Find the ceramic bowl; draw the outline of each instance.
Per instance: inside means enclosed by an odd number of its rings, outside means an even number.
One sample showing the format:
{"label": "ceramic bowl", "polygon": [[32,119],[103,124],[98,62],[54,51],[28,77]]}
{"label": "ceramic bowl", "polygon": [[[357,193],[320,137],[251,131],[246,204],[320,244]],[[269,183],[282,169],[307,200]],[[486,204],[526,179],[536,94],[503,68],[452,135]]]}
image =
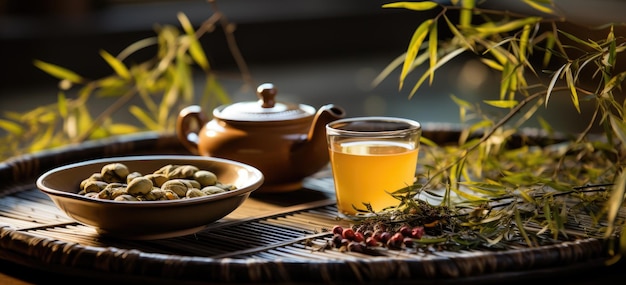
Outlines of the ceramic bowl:
{"label": "ceramic bowl", "polygon": [[[119,238],[141,240],[167,238],[191,234],[202,230],[208,225],[224,217],[240,206],[263,182],[264,178],[259,170],[246,164],[224,159],[186,155],[148,155],[144,156],[126,156],[92,160],[66,165],[47,171],[36,180],[37,187],[49,196],[55,204],[71,218],[86,225],[94,227],[99,234]],[[117,162],[125,164],[131,170],[147,175],[166,165],[192,165],[215,173],[220,183],[236,185],[236,189],[217,194],[192,198],[160,201],[120,201],[92,198],[78,194],[81,181],[100,171],[104,165]]]}

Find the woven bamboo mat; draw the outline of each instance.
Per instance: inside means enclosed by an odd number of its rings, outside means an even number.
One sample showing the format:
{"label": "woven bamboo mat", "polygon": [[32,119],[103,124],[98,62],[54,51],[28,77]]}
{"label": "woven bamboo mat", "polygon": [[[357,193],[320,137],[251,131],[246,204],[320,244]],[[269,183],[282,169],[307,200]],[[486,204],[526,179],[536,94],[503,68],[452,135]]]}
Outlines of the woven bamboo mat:
{"label": "woven bamboo mat", "polygon": [[[35,268],[84,277],[90,277],[111,281],[164,283],[175,282],[181,284],[210,283],[214,284],[261,283],[333,283],[342,284],[347,282],[370,283],[386,282],[420,284],[433,284],[462,278],[467,283],[478,283],[496,278],[500,280],[513,279],[520,275],[547,270],[558,271],[574,270],[583,266],[600,266],[607,258],[607,245],[600,239],[586,238],[533,248],[521,248],[492,252],[463,250],[454,252],[434,251],[428,253],[380,249],[368,254],[325,249],[325,245],[331,242],[332,234],[326,231],[337,224],[335,202],[328,170],[307,179],[303,189],[289,193],[254,195],[231,214],[202,231],[192,235],[166,239],[145,241],[131,241],[102,237],[91,228],[75,222],[63,214],[34,184],[38,175],[54,167],[82,160],[116,155],[167,154],[187,153],[173,135],[147,133],[86,143],[31,155],[18,157],[0,163],[0,258]],[[578,221],[571,225],[573,232],[580,230]]]}

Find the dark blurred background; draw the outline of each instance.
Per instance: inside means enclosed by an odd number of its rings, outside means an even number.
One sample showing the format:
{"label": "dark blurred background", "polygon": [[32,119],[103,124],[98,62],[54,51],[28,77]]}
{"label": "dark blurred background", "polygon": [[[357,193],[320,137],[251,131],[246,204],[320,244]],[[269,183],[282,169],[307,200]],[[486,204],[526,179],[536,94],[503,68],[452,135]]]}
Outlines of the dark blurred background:
{"label": "dark blurred background", "polygon": [[[4,64],[17,69],[3,78],[3,87],[30,85],[36,83],[54,83],[46,75],[34,69],[31,62],[35,58],[59,64],[83,74],[94,76],[106,75],[109,71],[103,61],[99,60],[98,51],[103,48],[114,55],[134,41],[155,35],[154,26],[170,24],[179,27],[177,12],[184,12],[196,27],[215,12],[206,0],[169,1],[163,0],[96,0],[92,1],[76,0],[54,0],[8,1],[4,0],[1,8],[0,37]],[[315,60],[402,50],[417,22],[416,14],[381,8],[382,0],[302,1],[268,0],[264,1],[244,0],[217,0],[217,5],[222,13],[237,26],[235,34],[245,59],[251,64],[278,64],[296,61]],[[228,68],[233,62],[222,33],[218,30],[202,40],[215,68]]]}
{"label": "dark blurred background", "polygon": [[[392,1],[368,0],[262,0],[218,0],[217,5],[230,21],[236,24],[235,37],[256,83],[273,82],[279,89],[279,100],[304,103],[318,107],[329,102],[345,107],[349,116],[372,115],[388,115],[412,118],[424,123],[435,122],[459,123],[458,109],[449,96],[454,95],[467,100],[496,99],[500,80],[472,57],[464,57],[451,63],[436,74],[433,86],[424,86],[412,99],[408,98],[409,87],[398,91],[397,76],[392,76],[374,89],[370,84],[375,76],[405,50],[412,34],[422,20],[433,15],[398,9],[382,9],[381,5]],[[39,104],[55,102],[57,95],[57,80],[34,67],[33,60],[37,59],[65,67],[85,77],[96,78],[110,74],[111,70],[99,56],[100,49],[115,55],[133,42],[155,35],[154,26],[169,24],[179,26],[176,13],[184,12],[196,27],[214,13],[210,4],[203,0],[174,1],[170,0],[42,0],[22,1],[0,0],[0,55],[3,71],[0,76],[0,111],[23,111]],[[227,73],[237,74],[237,70],[222,33],[217,31],[201,39],[213,68]],[[564,107],[541,112],[557,129],[569,132],[581,131],[584,126],[571,104],[564,98]],[[256,100],[251,90],[241,90],[242,81],[235,76],[223,81],[234,101]],[[598,21],[597,13],[575,14],[579,0],[562,3],[577,21]],[[516,4],[522,1],[491,1],[501,8],[526,9]],[[617,6],[605,6],[614,12],[621,1],[606,0],[593,3],[611,2]],[[559,99],[553,98],[550,104],[560,104]]]}

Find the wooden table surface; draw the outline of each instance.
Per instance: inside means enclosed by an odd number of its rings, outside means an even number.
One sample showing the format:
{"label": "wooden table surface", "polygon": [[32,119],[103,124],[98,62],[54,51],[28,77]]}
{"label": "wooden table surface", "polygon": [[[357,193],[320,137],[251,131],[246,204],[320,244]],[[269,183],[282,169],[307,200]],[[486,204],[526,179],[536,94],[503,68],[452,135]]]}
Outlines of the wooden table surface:
{"label": "wooden table surface", "polygon": [[[528,284],[535,281],[548,282],[555,282],[555,284],[587,285],[596,284],[622,284],[626,278],[626,260],[620,260],[612,266],[605,266],[597,263],[591,264],[580,263],[576,269],[569,266],[561,271],[554,268],[546,269],[545,272],[534,270],[529,274],[522,270],[512,280],[509,272],[504,279],[508,285],[515,284]],[[34,268],[29,265],[21,265],[0,259],[0,284],[13,284],[17,285],[54,283],[72,281],[72,283],[94,284],[111,284],[111,280],[102,280],[91,278],[85,278],[70,274],[57,273]],[[274,212],[279,208],[289,207],[289,205],[273,203],[265,199],[252,198],[245,201],[243,205],[225,218],[227,220],[246,219],[264,213]],[[438,282],[435,284],[500,284],[500,281],[492,276],[486,280],[482,279],[461,278]],[[408,282],[399,282],[395,280],[392,284],[420,284],[420,281]],[[379,281],[371,284],[381,284]],[[125,283],[121,279],[118,283]],[[294,203],[299,203],[290,199]]]}
{"label": "wooden table surface", "polygon": [[[518,281],[506,282],[507,285],[528,285],[532,282],[542,282],[542,284],[577,285],[602,285],[623,284],[626,280],[626,262],[621,261],[614,265],[607,267],[590,269],[584,268],[574,274],[569,273],[547,272],[543,275],[524,276],[522,272]],[[84,284],[88,285],[99,284],[111,284],[111,281],[88,279],[36,270],[28,267],[0,260],[0,284],[7,285],[56,284],[62,284],[71,280],[71,284]],[[486,282],[475,282],[462,279],[446,282],[442,282],[438,284],[502,284],[496,279]],[[410,283],[419,285],[419,281]],[[394,281],[393,284],[403,284]],[[125,283],[121,280],[120,284]]]}

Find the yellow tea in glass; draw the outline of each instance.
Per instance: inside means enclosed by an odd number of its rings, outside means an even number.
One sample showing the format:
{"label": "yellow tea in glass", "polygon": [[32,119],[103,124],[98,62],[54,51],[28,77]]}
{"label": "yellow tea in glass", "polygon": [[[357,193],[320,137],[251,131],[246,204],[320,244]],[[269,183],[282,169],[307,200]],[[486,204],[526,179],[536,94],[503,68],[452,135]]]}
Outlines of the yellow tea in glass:
{"label": "yellow tea in glass", "polygon": [[390,193],[413,184],[417,162],[421,132],[421,127],[419,123],[408,119],[384,117],[363,117],[335,121],[327,125],[327,135],[331,165],[333,174],[338,209],[341,215],[351,217],[358,214],[355,208],[366,210],[365,204],[369,204],[375,212],[381,211],[385,208],[398,205],[400,201],[392,197]]}

